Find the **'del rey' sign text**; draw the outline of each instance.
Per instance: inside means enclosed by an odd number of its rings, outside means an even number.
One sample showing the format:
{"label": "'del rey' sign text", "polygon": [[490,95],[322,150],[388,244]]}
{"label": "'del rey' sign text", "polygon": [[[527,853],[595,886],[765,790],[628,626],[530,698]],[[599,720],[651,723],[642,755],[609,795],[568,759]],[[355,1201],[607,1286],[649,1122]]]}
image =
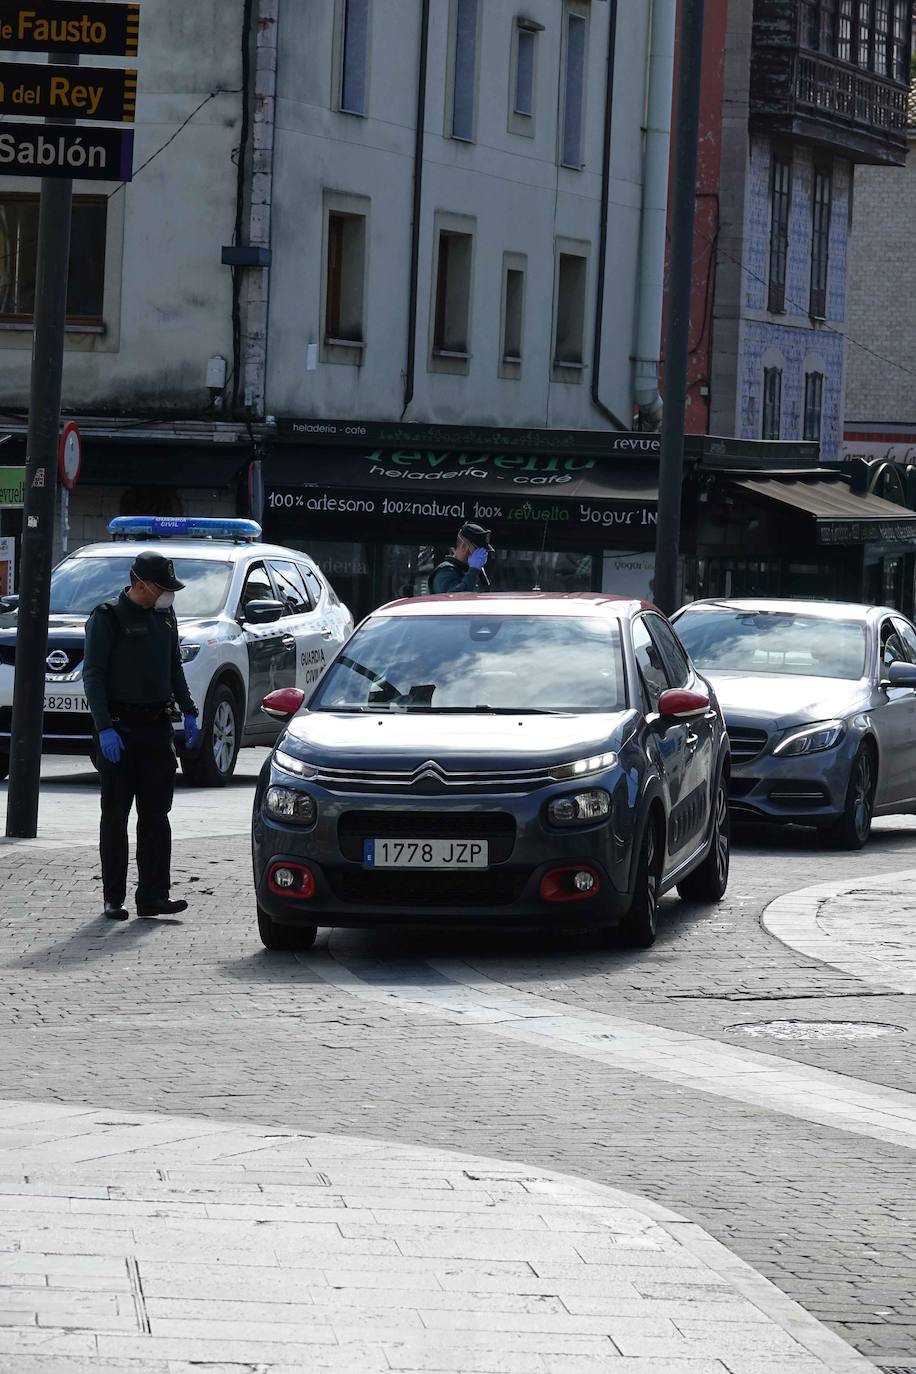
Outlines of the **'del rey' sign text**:
{"label": "'del rey' sign text", "polygon": [[132,69],[41,66],[0,62],[0,113],[48,117],[64,117],[112,122],[133,122],[136,113],[137,73]]}
{"label": "'del rey' sign text", "polygon": [[87,0],[87,4],[74,0],[43,0],[39,3],[17,3],[13,0],[0,0],[0,48],[10,51],[35,52],[57,52],[95,56],[137,57],[139,38],[140,7],[138,3],[123,4],[110,0]]}

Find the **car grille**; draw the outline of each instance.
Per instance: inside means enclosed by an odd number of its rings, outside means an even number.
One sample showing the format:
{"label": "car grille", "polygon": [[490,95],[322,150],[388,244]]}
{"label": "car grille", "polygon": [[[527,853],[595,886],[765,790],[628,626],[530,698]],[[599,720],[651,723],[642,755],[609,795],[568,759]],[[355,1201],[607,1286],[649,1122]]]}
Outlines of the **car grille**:
{"label": "car grille", "polygon": [[491,864],[505,863],[511,856],[514,848],[517,828],[515,819],[510,813],[495,811],[478,812],[460,811],[439,812],[395,811],[348,811],[340,817],[338,824],[338,839],[342,854],[351,861],[362,862],[364,839],[385,838],[487,840],[490,846],[489,855]]}
{"label": "car grille", "polygon": [[805,780],[782,780],[772,786],[768,794],[769,800],[774,804],[788,807],[807,806],[821,806],[827,803],[829,799],[826,789],[818,784]]}
{"label": "car grille", "polygon": [[503,906],[513,901],[521,890],[525,878],[510,872],[455,873],[402,871],[375,871],[350,868],[327,871],[327,879],[336,897],[343,902],[380,907],[421,907]]}
{"label": "car grille", "polygon": [[[66,662],[53,669],[46,665],[45,671],[50,680],[65,679],[79,668],[84,659],[85,641],[81,638],[60,638],[52,635],[49,639],[47,649],[47,656],[59,652],[66,654]],[[16,658],[16,642],[8,642],[0,645],[0,664],[14,667]]]}
{"label": "car grille", "polygon": [[531,770],[453,771],[428,762],[412,770],[371,770],[321,767],[313,780],[330,791],[341,793],[354,792],[362,794],[383,793],[408,793],[414,796],[473,795],[481,793],[523,793],[547,786],[556,781],[546,766]]}
{"label": "car grille", "polygon": [[731,747],[732,761],[738,764],[749,762],[758,757],[766,747],[769,738],[767,732],[763,730],[741,728],[728,726],[727,730]]}

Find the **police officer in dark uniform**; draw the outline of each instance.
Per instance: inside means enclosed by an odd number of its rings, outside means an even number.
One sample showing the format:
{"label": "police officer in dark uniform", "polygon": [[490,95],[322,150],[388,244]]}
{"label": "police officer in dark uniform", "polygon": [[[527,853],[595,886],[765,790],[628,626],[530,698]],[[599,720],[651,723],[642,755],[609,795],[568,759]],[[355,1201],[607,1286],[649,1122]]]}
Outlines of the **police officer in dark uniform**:
{"label": "police officer in dark uniform", "polygon": [[187,901],[170,901],[171,830],[168,815],[172,804],[177,764],[171,715],[173,700],[183,713],[186,745],[192,749],[199,740],[197,709],[191,697],[181,663],[177,620],[172,607],[175,592],[183,588],[170,559],[151,551],[138,554],[130,571],[130,584],[117,599],[103,603],[93,611],[87,623],[83,680],[97,735],[97,754],[101,785],[100,845],[105,917],[125,921],[129,914],[125,908],[128,862],[128,817],[134,801],[137,809],[137,914],[148,917],[178,913],[187,908]]}
{"label": "police officer in dark uniform", "polygon": [[490,541],[491,532],[474,523],[467,523],[460,529],[454,553],[437,566],[431,578],[430,589],[431,594],[445,594],[463,592],[487,592],[490,585],[485,569],[489,556],[493,551]]}

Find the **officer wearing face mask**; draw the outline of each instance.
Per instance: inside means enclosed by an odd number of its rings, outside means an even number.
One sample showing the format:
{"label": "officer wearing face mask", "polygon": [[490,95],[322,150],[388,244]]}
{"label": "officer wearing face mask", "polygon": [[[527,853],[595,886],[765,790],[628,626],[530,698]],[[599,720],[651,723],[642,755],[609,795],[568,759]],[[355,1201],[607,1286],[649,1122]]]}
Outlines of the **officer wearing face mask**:
{"label": "officer wearing face mask", "polygon": [[193,748],[199,740],[197,709],[191,697],[181,663],[177,620],[172,608],[175,592],[182,589],[170,559],[151,551],[137,555],[130,572],[130,584],[117,598],[95,608],[87,622],[83,680],[97,735],[97,755],[101,786],[100,845],[105,917],[127,921],[128,816],[135,801],[137,812],[137,914],[146,917],[174,914],[187,908],[187,901],[170,899],[171,831],[168,816],[172,804],[177,763],[171,714],[173,700],[183,713],[186,746]]}

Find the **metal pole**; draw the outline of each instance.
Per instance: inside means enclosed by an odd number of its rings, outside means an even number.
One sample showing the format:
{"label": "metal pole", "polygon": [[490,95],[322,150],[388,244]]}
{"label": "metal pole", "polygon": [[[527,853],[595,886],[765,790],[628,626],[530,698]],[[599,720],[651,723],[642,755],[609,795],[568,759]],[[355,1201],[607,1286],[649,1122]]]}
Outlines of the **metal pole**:
{"label": "metal pole", "polygon": [[681,0],[675,155],[676,160],[671,221],[671,247],[668,294],[668,324],[665,354],[665,387],[661,447],[655,577],[655,602],[667,615],[677,609],[679,556],[690,318],[704,18],[704,0]]}
{"label": "metal pole", "polygon": [[17,633],[15,681],[10,746],[10,770],[6,832],[8,837],[35,838],[37,830],[51,569],[54,534],[61,396],[72,205],[72,180],[43,178],[41,183],[27,461]]}

